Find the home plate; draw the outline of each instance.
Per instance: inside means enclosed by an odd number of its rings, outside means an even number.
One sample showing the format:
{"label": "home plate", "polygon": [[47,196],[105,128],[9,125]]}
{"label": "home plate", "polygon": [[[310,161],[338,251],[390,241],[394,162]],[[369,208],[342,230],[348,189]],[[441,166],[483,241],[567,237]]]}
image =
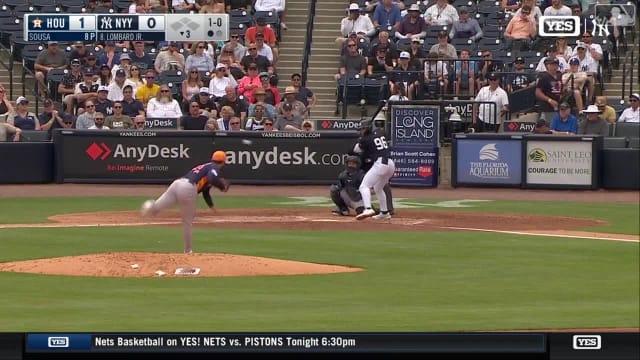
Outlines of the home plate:
{"label": "home plate", "polygon": [[175,275],[198,275],[200,272],[200,268],[177,268],[175,272]]}

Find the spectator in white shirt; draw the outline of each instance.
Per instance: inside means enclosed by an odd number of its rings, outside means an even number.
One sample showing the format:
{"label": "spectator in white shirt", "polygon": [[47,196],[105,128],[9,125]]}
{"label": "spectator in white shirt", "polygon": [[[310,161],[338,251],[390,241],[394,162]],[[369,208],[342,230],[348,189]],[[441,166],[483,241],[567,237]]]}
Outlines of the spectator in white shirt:
{"label": "spectator in white shirt", "polygon": [[109,127],[108,127],[104,125],[105,119],[105,115],[99,112],[95,113],[94,121],[94,125],[91,126],[87,129],[92,130],[98,129],[101,130],[109,130]]}
{"label": "spectator in white shirt", "polygon": [[[485,103],[479,105],[475,102],[473,106],[474,108],[472,119],[473,123],[481,126],[480,131],[491,132],[498,132],[499,130],[502,115],[508,112],[508,108],[509,102],[507,93],[500,87],[499,78],[495,73],[488,74],[489,85],[481,88],[474,101]],[[492,101],[496,106],[487,103]]]}
{"label": "spectator in white shirt", "polygon": [[618,122],[629,122],[640,123],[640,93],[634,93],[630,95],[629,102],[630,106],[624,110],[618,120]]}
{"label": "spectator in white shirt", "polygon": [[209,93],[216,98],[220,98],[226,95],[225,90],[226,86],[231,86],[235,88],[238,86],[237,82],[234,78],[229,72],[228,68],[223,63],[219,63],[216,67],[214,75],[211,79],[209,85]]}
{"label": "spectator in white shirt", "polygon": [[108,87],[108,94],[107,99],[113,101],[120,101],[124,99],[123,91],[124,87],[128,85],[135,89],[136,85],[133,81],[126,78],[126,73],[124,69],[119,69],[115,74],[114,81],[111,82]]}
{"label": "spectator in white shirt", "polygon": [[424,16],[425,20],[428,25],[450,25],[454,22],[459,20],[459,16],[456,8],[451,5],[445,0],[437,0],[436,4],[429,7],[425,12]]}
{"label": "spectator in white shirt", "polygon": [[284,12],[286,5],[284,0],[256,0],[253,8],[257,11],[272,11],[277,12],[280,21],[280,25],[283,30],[287,30],[287,27],[284,22],[285,16]]}
{"label": "spectator in white shirt", "polygon": [[172,98],[170,88],[166,85],[161,85],[157,96],[149,100],[146,113],[148,118],[177,118],[182,116],[182,113],[180,105],[177,100]]}
{"label": "spectator in white shirt", "polygon": [[564,5],[562,1],[563,0],[551,0],[551,6],[548,6],[544,11],[544,16],[572,16],[572,11],[569,7]]}
{"label": "spectator in white shirt", "polygon": [[[598,44],[593,43],[593,37],[591,32],[586,31],[582,33],[582,41],[587,47],[587,55],[597,61],[601,60],[603,56],[603,52],[602,47]],[[577,56],[577,45],[572,55]]]}
{"label": "spectator in white shirt", "polygon": [[273,64],[277,63],[277,59],[274,59],[274,54],[271,47],[264,42],[264,35],[261,33],[257,33],[256,36],[256,44],[258,55],[266,56],[265,57]]}
{"label": "spectator in white shirt", "polygon": [[349,16],[342,19],[340,29],[342,36],[336,39],[336,43],[341,50],[350,33],[355,32],[359,38],[369,38],[375,34],[376,30],[371,20],[368,16],[360,16],[360,7],[356,2],[349,5]]}

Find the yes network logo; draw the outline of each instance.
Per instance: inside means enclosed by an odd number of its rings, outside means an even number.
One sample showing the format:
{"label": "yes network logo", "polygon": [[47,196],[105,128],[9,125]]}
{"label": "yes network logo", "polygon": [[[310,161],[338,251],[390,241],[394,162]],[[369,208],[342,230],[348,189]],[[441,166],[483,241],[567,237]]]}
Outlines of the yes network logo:
{"label": "yes network logo", "polygon": [[540,18],[538,32],[541,37],[575,37],[580,35],[580,17],[576,16],[542,16]]}
{"label": "yes network logo", "polygon": [[601,349],[602,345],[601,340],[601,335],[573,335],[573,350],[597,350]]}

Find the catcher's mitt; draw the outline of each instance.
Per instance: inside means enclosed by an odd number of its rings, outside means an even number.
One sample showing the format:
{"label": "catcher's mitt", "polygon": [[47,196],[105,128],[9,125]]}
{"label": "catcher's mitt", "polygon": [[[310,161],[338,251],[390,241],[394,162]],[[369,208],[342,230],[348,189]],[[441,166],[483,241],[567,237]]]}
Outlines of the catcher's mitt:
{"label": "catcher's mitt", "polygon": [[223,192],[227,192],[228,191],[230,186],[230,182],[227,179],[221,178],[221,183],[222,181],[223,186],[220,190]]}

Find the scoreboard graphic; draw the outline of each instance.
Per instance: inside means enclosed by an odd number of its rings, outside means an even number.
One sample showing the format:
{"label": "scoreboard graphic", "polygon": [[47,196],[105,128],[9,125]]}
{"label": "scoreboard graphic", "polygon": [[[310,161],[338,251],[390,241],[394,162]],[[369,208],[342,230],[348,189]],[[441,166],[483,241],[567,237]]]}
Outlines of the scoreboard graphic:
{"label": "scoreboard graphic", "polygon": [[108,41],[118,42],[125,41],[229,41],[229,14],[69,14],[24,14],[24,30],[25,41],[41,42],[54,41],[68,42],[77,41],[97,42]]}

